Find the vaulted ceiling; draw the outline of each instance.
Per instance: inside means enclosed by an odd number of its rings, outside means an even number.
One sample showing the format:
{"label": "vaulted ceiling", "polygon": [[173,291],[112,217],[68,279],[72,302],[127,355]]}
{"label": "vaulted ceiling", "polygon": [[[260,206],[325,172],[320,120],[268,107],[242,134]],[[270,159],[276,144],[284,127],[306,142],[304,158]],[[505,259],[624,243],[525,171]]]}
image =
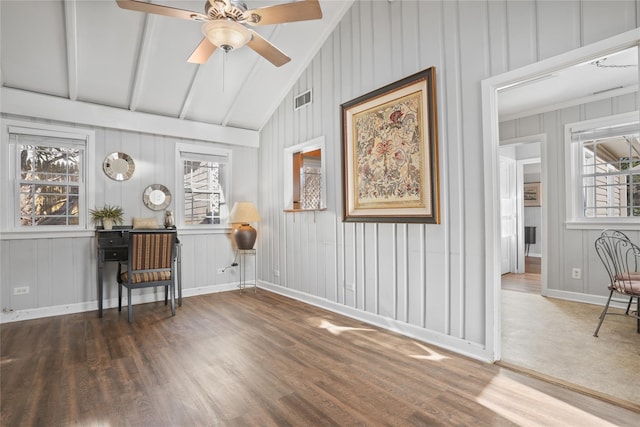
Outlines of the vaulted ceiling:
{"label": "vaulted ceiling", "polygon": [[[264,125],[350,6],[352,1],[320,1],[323,19],[253,27],[255,31],[286,53],[293,60],[278,68],[246,46],[226,54],[218,48],[207,62],[201,65],[188,63],[187,59],[202,39],[201,23],[192,21],[122,9],[112,0],[87,1],[83,0],[11,1],[1,0],[0,4],[1,80],[3,87],[122,109],[217,125],[256,130]],[[171,1],[153,0],[152,3],[204,13],[205,0],[193,1]],[[246,0],[247,6],[251,9],[290,2],[286,0],[275,1]]]}
{"label": "vaulted ceiling", "polygon": [[[246,46],[226,54],[219,49],[202,65],[186,62],[203,37],[200,22],[127,10],[118,7],[115,0],[0,0],[0,82],[5,90],[48,95],[60,99],[89,103],[178,119],[187,124],[194,122],[241,129],[258,130],[262,128],[352,4],[354,0],[320,0],[323,19],[253,27],[256,32],[293,58],[290,62],[278,68]],[[534,79],[500,91],[500,114],[503,119],[513,118],[562,104],[569,99],[591,99],[636,91],[638,86],[637,52],[636,48],[624,52]],[[152,0],[151,3],[203,13],[206,1]],[[249,9],[291,2],[291,0],[245,0]]]}

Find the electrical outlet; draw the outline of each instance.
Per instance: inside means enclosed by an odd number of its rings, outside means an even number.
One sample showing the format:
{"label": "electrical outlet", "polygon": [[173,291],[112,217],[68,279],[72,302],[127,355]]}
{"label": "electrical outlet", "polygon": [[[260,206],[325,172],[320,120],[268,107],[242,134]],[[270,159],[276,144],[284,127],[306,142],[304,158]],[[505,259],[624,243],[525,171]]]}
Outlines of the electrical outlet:
{"label": "electrical outlet", "polygon": [[21,287],[15,287],[13,290],[13,294],[16,295],[20,295],[29,294],[30,290],[29,286],[23,286]]}
{"label": "electrical outlet", "polygon": [[355,286],[354,283],[345,283],[345,289],[348,291],[353,291],[355,290]]}
{"label": "electrical outlet", "polygon": [[572,271],[572,278],[575,279],[581,279],[581,269],[579,268],[573,268]]}
{"label": "electrical outlet", "polygon": [[218,268],[217,271],[218,274],[223,274],[225,271],[225,269],[223,268]]}
{"label": "electrical outlet", "polygon": [[274,277],[279,277],[280,275],[279,270],[275,269],[274,268],[273,273]]}

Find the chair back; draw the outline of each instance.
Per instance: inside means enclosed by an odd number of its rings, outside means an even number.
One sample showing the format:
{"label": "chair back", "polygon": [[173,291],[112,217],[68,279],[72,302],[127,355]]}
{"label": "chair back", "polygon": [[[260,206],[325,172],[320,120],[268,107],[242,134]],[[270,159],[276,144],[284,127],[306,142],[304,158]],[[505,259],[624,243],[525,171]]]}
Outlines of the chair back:
{"label": "chair back", "polygon": [[626,234],[621,231],[612,229],[606,229],[602,231],[601,236],[602,237],[611,237],[621,239],[630,240]]}
{"label": "chair back", "polygon": [[638,293],[638,286],[640,282],[640,273],[638,272],[640,264],[640,248],[622,234],[623,237],[616,237],[612,235],[600,236],[595,243],[595,249],[609,276],[610,280],[609,288],[620,293],[632,295]]}
{"label": "chair back", "polygon": [[171,280],[173,273],[173,263],[176,239],[176,231],[148,231],[150,230],[141,231],[133,230],[129,232],[129,243],[128,278],[130,283],[134,284],[139,283],[163,281]]}

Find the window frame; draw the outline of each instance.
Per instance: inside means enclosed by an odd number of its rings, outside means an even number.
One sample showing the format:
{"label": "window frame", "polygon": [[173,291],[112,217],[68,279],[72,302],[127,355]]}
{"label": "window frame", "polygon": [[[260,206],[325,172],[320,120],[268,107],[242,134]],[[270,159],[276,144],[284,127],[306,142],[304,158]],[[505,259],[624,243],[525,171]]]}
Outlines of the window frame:
{"label": "window frame", "polygon": [[582,142],[573,140],[573,134],[589,130],[636,123],[640,126],[640,111],[634,111],[626,113],[577,122],[565,124],[564,128],[565,150],[566,204],[566,226],[570,229],[591,229],[601,228],[611,225],[631,226],[636,227],[640,224],[640,217],[585,217],[583,210],[583,194],[584,188],[582,182],[583,175],[581,171],[584,166],[581,152]]}
{"label": "window frame", "polygon": [[[95,144],[95,131],[82,128],[54,125],[10,119],[0,119],[0,127],[2,131],[2,145],[1,150],[3,170],[9,171],[0,178],[2,191],[3,217],[0,226],[3,234],[8,238],[38,238],[63,236],[70,237],[77,235],[85,235],[89,229],[90,223],[88,215],[88,207],[94,204],[95,175],[93,166],[95,162],[94,148]],[[20,192],[18,186],[22,180],[20,176],[20,159],[19,141],[11,139],[11,134],[20,134],[64,139],[78,141],[62,145],[79,147],[82,152],[81,156],[78,212],[78,225],[48,225],[28,226],[20,224],[20,215],[18,211],[20,204]],[[51,143],[52,147],[61,146],[60,141]]]}
{"label": "window frame", "polygon": [[[176,195],[174,209],[176,225],[185,234],[197,234],[204,230],[219,231],[226,231],[231,227],[228,223],[229,207],[231,203],[230,196],[232,173],[232,150],[218,147],[213,147],[192,143],[178,143],[175,150],[176,166]],[[184,180],[184,161],[189,159],[198,160],[208,160],[212,156],[226,158],[224,172],[222,187],[225,200],[223,211],[219,224],[185,224],[185,218],[184,205],[185,201]]]}

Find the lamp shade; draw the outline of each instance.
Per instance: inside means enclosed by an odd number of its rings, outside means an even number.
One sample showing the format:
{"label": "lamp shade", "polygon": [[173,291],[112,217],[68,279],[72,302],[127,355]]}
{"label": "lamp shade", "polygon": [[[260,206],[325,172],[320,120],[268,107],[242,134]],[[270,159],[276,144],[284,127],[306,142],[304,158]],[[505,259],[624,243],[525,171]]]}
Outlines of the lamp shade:
{"label": "lamp shade", "polygon": [[214,20],[203,23],[202,31],[206,38],[213,44],[228,52],[228,51],[242,47],[251,40],[251,32],[244,26],[232,20]]}
{"label": "lamp shade", "polygon": [[261,220],[260,216],[253,202],[243,201],[241,202],[235,202],[229,217],[229,223],[235,223],[246,224],[256,222],[260,222]]}
{"label": "lamp shade", "polygon": [[248,250],[253,249],[257,235],[257,233],[255,229],[249,225],[249,223],[262,221],[255,206],[252,202],[236,202],[233,207],[229,217],[229,222],[243,224],[234,230],[234,238],[238,249],[243,250]]}

